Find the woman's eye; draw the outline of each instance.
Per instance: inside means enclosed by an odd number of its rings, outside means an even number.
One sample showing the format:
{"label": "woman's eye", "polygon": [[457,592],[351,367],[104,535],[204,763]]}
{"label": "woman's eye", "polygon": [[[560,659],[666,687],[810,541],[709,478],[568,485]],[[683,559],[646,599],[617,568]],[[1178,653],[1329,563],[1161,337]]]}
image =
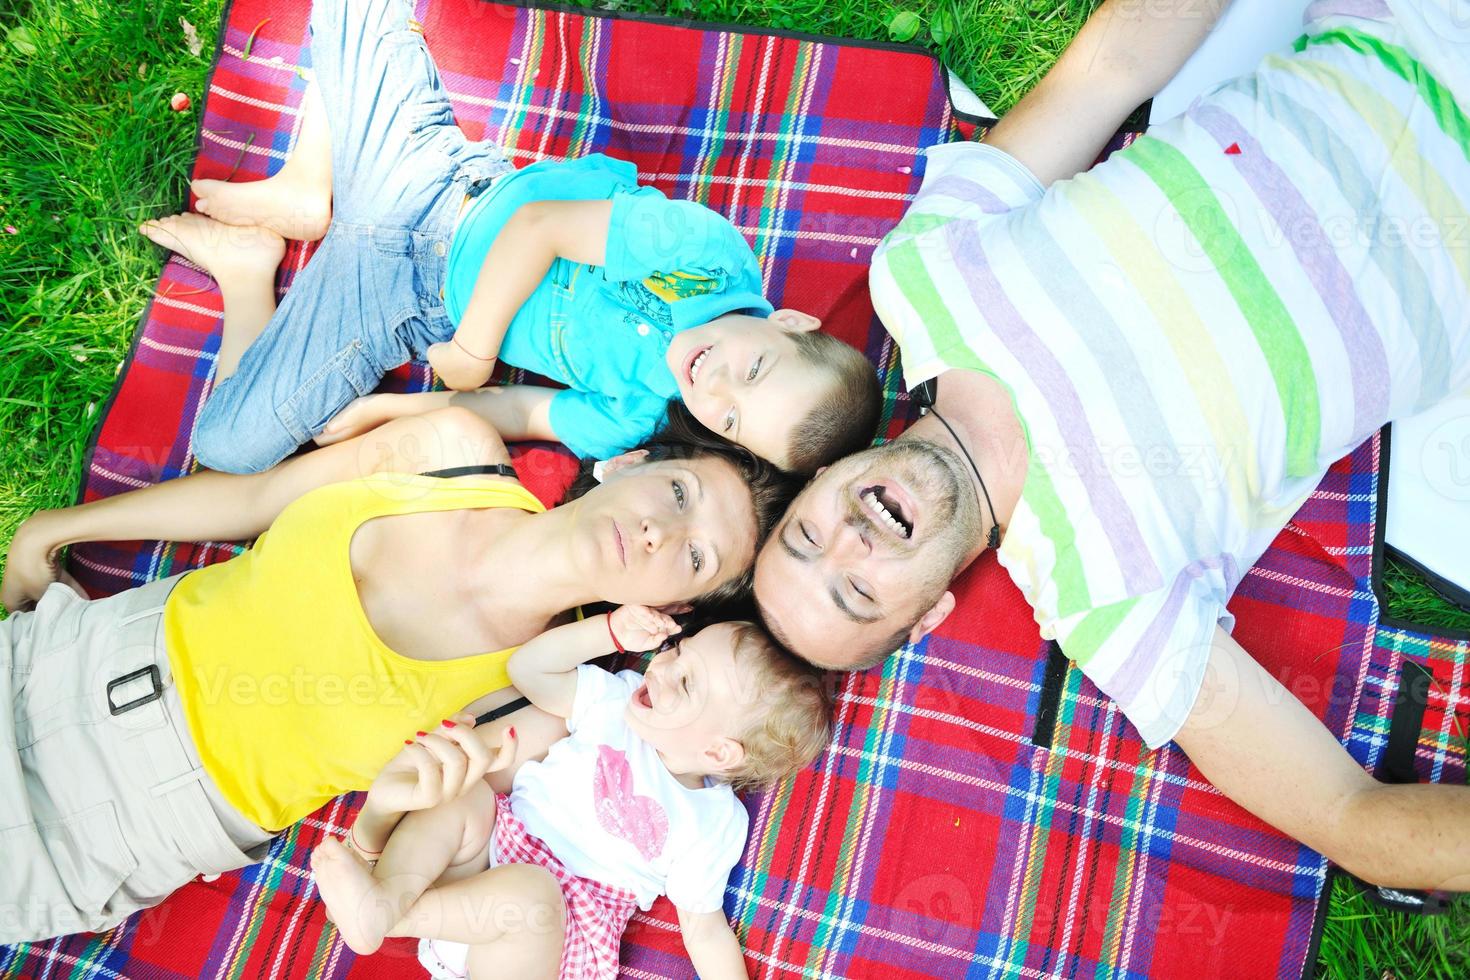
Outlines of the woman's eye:
{"label": "woman's eye", "polygon": [[731,431],[735,423],[735,413],[733,409],[726,415],[724,422],[723,431],[727,433]]}
{"label": "woman's eye", "polygon": [[799,523],[799,528],[806,541],[814,547],[816,547],[816,543],[808,531],[806,525],[803,523]]}
{"label": "woman's eye", "polygon": [[751,367],[747,377],[747,381],[754,381],[758,374],[763,361],[763,357],[759,357]]}
{"label": "woman's eye", "polygon": [[674,497],[678,508],[682,510],[684,506],[686,498],[685,490],[681,482],[676,480],[672,482]]}
{"label": "woman's eye", "polygon": [[701,551],[695,546],[691,544],[689,550],[693,571],[697,574],[701,571],[704,565],[704,557]]}

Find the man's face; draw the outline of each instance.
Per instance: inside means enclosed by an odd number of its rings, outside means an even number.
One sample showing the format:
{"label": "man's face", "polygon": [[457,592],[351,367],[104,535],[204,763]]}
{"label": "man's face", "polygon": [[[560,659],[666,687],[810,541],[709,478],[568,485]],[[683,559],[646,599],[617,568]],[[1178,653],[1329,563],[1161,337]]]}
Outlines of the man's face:
{"label": "man's face", "polygon": [[775,635],[799,655],[817,666],[841,669],[869,660],[878,643],[917,624],[942,596],[950,580],[979,543],[979,508],[956,455],[926,440],[902,440],[855,454],[822,471],[795,500],[756,559],[755,592],[761,612]]}

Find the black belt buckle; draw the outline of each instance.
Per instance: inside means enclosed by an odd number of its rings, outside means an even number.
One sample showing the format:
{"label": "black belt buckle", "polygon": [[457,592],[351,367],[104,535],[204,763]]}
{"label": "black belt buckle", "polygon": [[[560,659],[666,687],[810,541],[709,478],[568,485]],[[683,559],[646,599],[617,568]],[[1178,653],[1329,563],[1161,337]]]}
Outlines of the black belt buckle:
{"label": "black belt buckle", "polygon": [[[106,690],[110,714],[116,716],[162,698],[163,692],[160,672],[157,665],[151,664],[145,667],[116,678],[108,683]],[[153,687],[152,692],[120,705],[113,704],[113,693],[115,689],[144,677],[149,677]]]}

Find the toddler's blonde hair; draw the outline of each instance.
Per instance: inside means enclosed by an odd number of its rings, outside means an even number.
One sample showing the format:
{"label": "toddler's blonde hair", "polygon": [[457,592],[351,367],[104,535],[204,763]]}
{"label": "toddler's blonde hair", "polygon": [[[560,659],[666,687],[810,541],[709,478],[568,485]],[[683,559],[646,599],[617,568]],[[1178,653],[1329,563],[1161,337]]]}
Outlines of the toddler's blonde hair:
{"label": "toddler's blonde hair", "polygon": [[831,740],[833,704],[823,673],[785,652],[760,625],[743,621],[730,624],[734,627],[735,661],[748,678],[742,685],[741,707],[747,711],[747,722],[738,736],[744,750],[743,762],[721,776],[738,792],[765,788],[811,764],[826,748]]}

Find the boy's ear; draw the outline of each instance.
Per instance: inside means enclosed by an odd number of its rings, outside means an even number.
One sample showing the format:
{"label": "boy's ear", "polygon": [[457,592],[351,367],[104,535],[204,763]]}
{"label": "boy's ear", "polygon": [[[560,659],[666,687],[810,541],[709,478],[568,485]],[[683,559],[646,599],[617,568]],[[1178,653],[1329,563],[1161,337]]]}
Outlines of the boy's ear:
{"label": "boy's ear", "polygon": [[769,318],[788,332],[797,333],[815,331],[821,327],[821,321],[817,318],[801,311],[783,308],[773,312]]}
{"label": "boy's ear", "polygon": [[648,449],[637,449],[629,451],[599,462],[597,469],[599,483],[626,467],[638,464],[644,461],[648,455]]}
{"label": "boy's ear", "polygon": [[744,746],[737,740],[727,736],[722,736],[715,739],[704,751],[705,760],[711,771],[721,773],[731,771],[742,763],[745,757]]}

